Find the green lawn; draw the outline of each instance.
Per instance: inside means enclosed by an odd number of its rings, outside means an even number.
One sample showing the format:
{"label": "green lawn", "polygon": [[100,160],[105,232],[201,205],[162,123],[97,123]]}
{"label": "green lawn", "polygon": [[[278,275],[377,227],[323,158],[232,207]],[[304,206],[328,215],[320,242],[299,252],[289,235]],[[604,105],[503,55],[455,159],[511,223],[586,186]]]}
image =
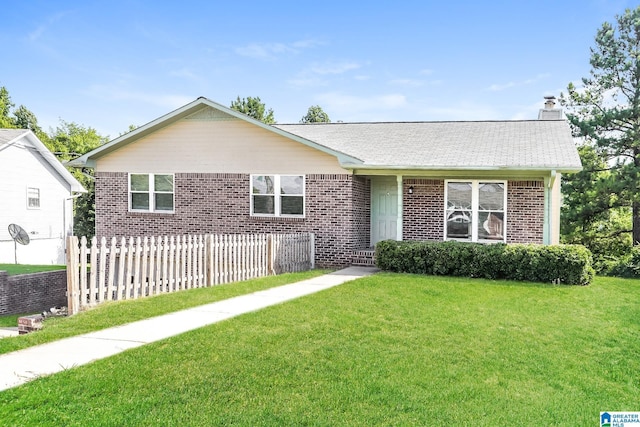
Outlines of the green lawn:
{"label": "green lawn", "polygon": [[14,275],[34,273],[48,271],[62,270],[66,269],[66,265],[34,265],[12,264],[0,264],[0,271],[7,271],[9,275]]}
{"label": "green lawn", "polygon": [[[68,337],[82,334],[197,306],[265,289],[315,277],[329,272],[325,270],[315,270],[305,272],[284,274],[205,288],[200,288],[141,299],[107,303],[98,306],[91,310],[80,313],[74,316],[63,318],[51,318],[45,321],[43,330],[37,332],[14,337],[0,339],[0,354],[6,353]],[[0,317],[0,326],[12,322],[5,326],[17,326],[17,315]]]}
{"label": "green lawn", "polygon": [[280,426],[287,425],[332,426],[413,425],[528,426],[551,425],[574,426],[598,425],[600,411],[640,411],[640,281],[598,277],[591,286],[577,287],[405,275],[379,274],[126,352],[0,393],[0,417],[6,425],[99,425]]}

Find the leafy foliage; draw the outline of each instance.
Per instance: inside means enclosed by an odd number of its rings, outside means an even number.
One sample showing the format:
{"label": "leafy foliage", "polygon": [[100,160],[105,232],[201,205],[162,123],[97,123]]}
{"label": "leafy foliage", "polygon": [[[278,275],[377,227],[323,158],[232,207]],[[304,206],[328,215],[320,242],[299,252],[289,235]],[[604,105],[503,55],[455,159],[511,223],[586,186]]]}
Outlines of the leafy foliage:
{"label": "leafy foliage", "polygon": [[562,243],[584,245],[593,253],[595,270],[599,272],[603,272],[609,269],[608,265],[615,262],[620,257],[626,256],[631,246],[631,209],[627,206],[620,206],[619,195],[612,189],[617,185],[613,174],[608,169],[606,161],[592,145],[585,144],[578,147],[579,152],[582,160],[583,168],[581,172],[563,177],[563,204],[561,210],[561,236]]}
{"label": "leafy foliage", "polygon": [[267,110],[265,104],[261,101],[259,97],[253,97],[241,98],[238,96],[236,100],[231,102],[230,108],[247,115],[266,124],[274,124],[275,122],[274,114],[272,109]]}
{"label": "leafy foliage", "polygon": [[[600,225],[609,220],[613,212],[631,208],[632,223],[628,231],[632,231],[632,243],[640,243],[640,13],[640,6],[617,17],[616,25],[605,22],[597,32],[590,60],[590,77],[582,79],[582,88],[569,83],[567,95],[561,94],[560,102],[568,108],[567,116],[576,137],[581,137],[588,148],[581,149],[582,158],[588,167],[582,176],[578,175],[572,184],[565,189],[566,204],[569,214],[576,222],[576,227],[581,228],[586,232],[584,243],[594,242],[605,236],[625,233],[626,225],[616,230],[601,229]],[[584,191],[578,195],[573,195],[573,191]],[[575,240],[577,236],[574,232],[571,239]]]}
{"label": "leafy foliage", "polygon": [[300,123],[330,123],[331,121],[327,113],[318,105],[314,105],[309,108],[306,115],[301,118]]}
{"label": "leafy foliage", "polygon": [[460,276],[493,279],[500,279],[581,285],[588,285],[594,277],[591,253],[585,247],[577,245],[557,245],[551,246],[516,244],[495,244],[487,245],[454,241],[440,242],[402,242],[387,240],[376,244],[376,265],[386,271],[435,275]]}

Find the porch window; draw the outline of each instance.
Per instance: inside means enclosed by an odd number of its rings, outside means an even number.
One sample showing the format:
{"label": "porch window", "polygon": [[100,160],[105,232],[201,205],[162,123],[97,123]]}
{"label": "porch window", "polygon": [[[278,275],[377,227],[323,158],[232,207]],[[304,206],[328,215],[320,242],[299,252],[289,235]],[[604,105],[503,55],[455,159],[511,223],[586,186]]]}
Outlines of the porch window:
{"label": "porch window", "polygon": [[251,215],[258,216],[291,217],[303,217],[305,212],[304,208],[305,196],[305,177],[302,175],[251,175]]}
{"label": "porch window", "polygon": [[158,212],[169,213],[174,211],[174,175],[170,174],[129,174],[129,203],[130,211],[151,212]]}
{"label": "porch window", "polygon": [[504,242],[506,234],[506,181],[490,181],[470,180],[468,181],[447,181],[445,188],[445,240],[456,240],[478,242]]}

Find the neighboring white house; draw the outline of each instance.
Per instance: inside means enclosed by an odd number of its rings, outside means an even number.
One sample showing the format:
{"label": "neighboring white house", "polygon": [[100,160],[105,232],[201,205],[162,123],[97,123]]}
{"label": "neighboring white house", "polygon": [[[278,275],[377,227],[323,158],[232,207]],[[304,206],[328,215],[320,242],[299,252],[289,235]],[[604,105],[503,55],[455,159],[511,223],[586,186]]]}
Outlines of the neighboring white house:
{"label": "neighboring white house", "polygon": [[[30,130],[18,129],[0,129],[0,263],[13,263],[17,260],[21,264],[65,264],[65,237],[71,234],[73,229],[73,194],[87,192],[82,186]],[[30,241],[28,245],[15,244],[8,228],[10,224],[16,224],[26,231]]]}

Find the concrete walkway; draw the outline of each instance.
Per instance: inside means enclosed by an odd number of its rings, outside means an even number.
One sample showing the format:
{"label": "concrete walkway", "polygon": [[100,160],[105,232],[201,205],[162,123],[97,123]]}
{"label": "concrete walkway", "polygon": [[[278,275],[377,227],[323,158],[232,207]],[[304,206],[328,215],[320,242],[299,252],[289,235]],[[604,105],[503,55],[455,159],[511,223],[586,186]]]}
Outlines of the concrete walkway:
{"label": "concrete walkway", "polygon": [[243,314],[321,291],[349,281],[373,274],[377,269],[369,267],[350,267],[336,272],[310,279],[216,302],[87,334],[76,336],[10,353],[0,355],[0,391],[20,385],[38,377],[55,373],[111,356],[126,350],[170,337]]}

